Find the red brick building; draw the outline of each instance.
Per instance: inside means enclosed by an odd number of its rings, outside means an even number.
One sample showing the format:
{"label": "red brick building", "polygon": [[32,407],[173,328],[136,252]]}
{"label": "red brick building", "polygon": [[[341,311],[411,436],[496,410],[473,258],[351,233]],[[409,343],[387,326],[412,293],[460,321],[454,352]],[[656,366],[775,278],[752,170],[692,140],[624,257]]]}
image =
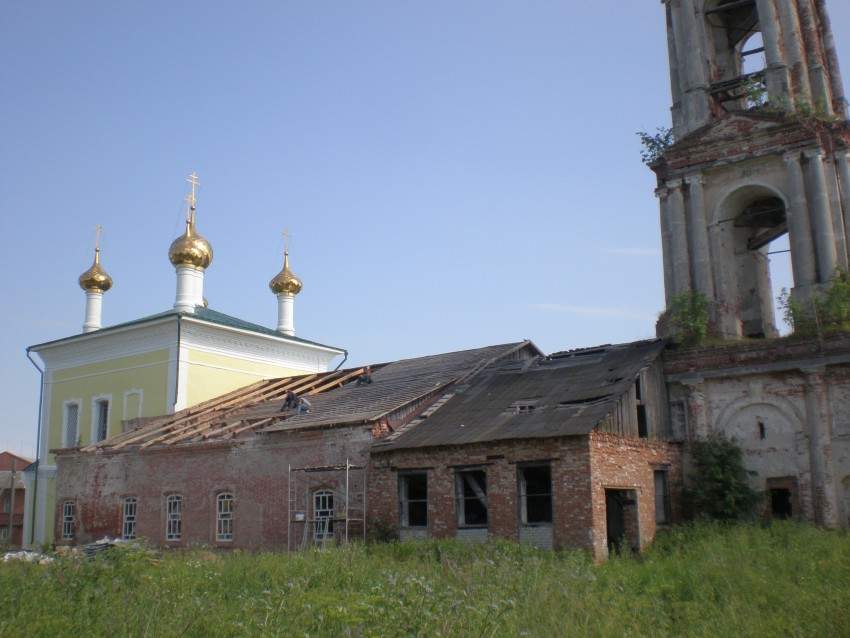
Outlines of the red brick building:
{"label": "red brick building", "polygon": [[32,460],[5,451],[0,453],[0,545],[21,546],[23,523],[26,495],[23,479],[22,470],[32,464]]}

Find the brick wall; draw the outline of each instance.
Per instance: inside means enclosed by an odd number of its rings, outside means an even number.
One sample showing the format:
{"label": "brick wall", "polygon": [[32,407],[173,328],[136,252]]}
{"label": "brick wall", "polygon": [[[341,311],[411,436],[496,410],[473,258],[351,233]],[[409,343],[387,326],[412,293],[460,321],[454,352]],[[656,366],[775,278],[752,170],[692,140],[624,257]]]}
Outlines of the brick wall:
{"label": "brick wall", "polygon": [[[595,433],[590,436],[496,442],[464,446],[390,451],[373,454],[369,481],[370,519],[373,524],[399,535],[398,506],[398,472],[417,470],[426,472],[428,477],[428,535],[432,538],[457,537],[455,497],[455,472],[466,467],[483,467],[487,475],[488,517],[487,531],[490,536],[548,544],[554,548],[579,547],[590,549],[599,558],[607,555],[605,511],[605,487],[628,488],[637,491],[641,546],[648,544],[655,534],[654,466],[669,467],[671,486],[682,476],[679,448],[663,443]],[[517,464],[549,461],[551,465],[553,520],[551,528],[524,526],[519,521]]]}
{"label": "brick wall", "polygon": [[[338,516],[343,516],[342,506],[345,484],[345,472],[293,472],[289,483],[288,467],[327,466],[344,464],[348,457],[353,464],[365,467],[364,449],[373,440],[367,426],[358,426],[290,433],[273,433],[238,441],[134,450],[62,454],[58,456],[56,538],[61,539],[62,502],[71,498],[76,504],[75,544],[87,543],[105,537],[120,537],[122,532],[122,500],[132,496],[138,501],[136,534],[158,545],[165,545],[165,500],[168,494],[180,494],[182,498],[182,537],[180,542],[167,545],[216,545],[239,548],[283,548],[287,546],[288,511],[290,487],[296,492],[291,511],[304,511],[308,520],[312,516],[311,495],[316,489],[329,488],[335,492],[334,503]],[[216,496],[223,491],[231,492],[235,497],[233,542],[215,543]],[[365,469],[350,471],[350,495],[361,507]],[[293,523],[293,530],[301,532],[307,523]],[[352,527],[353,533],[363,533],[360,525]],[[341,536],[344,526],[337,523],[336,530]]]}

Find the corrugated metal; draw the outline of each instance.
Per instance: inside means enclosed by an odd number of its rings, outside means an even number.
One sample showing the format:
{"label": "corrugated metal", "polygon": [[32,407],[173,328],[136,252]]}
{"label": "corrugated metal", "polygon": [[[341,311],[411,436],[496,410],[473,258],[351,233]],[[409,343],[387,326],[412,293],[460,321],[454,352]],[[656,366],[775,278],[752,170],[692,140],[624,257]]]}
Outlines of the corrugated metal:
{"label": "corrugated metal", "polygon": [[[634,382],[641,370],[649,366],[657,359],[665,344],[661,339],[559,353],[538,361],[535,365],[519,364],[492,367],[479,374],[467,390],[461,391],[431,416],[374,444],[373,451],[408,448],[466,444],[505,439],[579,435],[588,433],[597,423],[615,410],[622,397],[633,390]],[[634,430],[632,410],[623,410],[624,414],[618,417],[625,429]]]}

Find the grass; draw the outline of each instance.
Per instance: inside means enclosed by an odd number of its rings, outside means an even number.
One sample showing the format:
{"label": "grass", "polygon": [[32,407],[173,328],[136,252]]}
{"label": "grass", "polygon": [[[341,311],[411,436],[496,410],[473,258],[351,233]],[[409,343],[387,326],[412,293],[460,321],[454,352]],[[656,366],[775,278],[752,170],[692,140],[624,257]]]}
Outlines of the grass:
{"label": "grass", "polygon": [[296,555],[240,552],[222,554],[200,551],[164,554],[153,562],[149,554],[120,551],[93,561],[66,557],[45,565],[0,562],[0,636],[485,636],[712,636],[850,636],[850,535],[786,521],[765,527],[754,525],[685,527],[669,531],[642,557],[615,559],[597,566],[584,552],[543,553],[503,541],[475,546],[448,542],[360,545]]}

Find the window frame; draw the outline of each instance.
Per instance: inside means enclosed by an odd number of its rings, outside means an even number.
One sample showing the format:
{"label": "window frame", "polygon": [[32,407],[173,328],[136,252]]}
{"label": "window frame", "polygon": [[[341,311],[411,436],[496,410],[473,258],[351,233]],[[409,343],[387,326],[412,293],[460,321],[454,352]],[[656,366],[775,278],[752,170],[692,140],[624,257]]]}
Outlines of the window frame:
{"label": "window frame", "polygon": [[166,495],[165,524],[165,538],[166,542],[180,542],[182,539],[182,510],[183,498],[181,494],[175,493]]}
{"label": "window frame", "polygon": [[[72,448],[77,447],[80,439],[80,427],[82,399],[72,399],[63,401],[62,408],[62,448]],[[76,410],[73,437],[70,436],[69,429],[69,414],[72,407]]]}
{"label": "window frame", "polygon": [[67,499],[62,501],[62,541],[73,541],[75,538],[76,516],[76,502],[72,499]]}
{"label": "window frame", "polygon": [[[517,466],[517,501],[519,508],[519,519],[522,524],[528,526],[552,526],[554,519],[554,503],[552,485],[552,468],[551,463],[525,463]],[[548,476],[548,490],[528,493],[528,478],[525,472],[546,469]],[[541,499],[547,499],[547,503],[543,506],[544,513],[540,520],[529,520],[529,513],[528,506],[529,498],[534,500]]]}
{"label": "window frame", "polygon": [[[335,506],[334,491],[328,488],[322,488],[313,492],[313,497],[312,499],[313,507],[314,540],[318,541],[326,541],[334,538],[334,528]],[[324,507],[318,507],[320,503],[324,504]]]}
{"label": "window frame", "polygon": [[[489,524],[489,511],[486,467],[471,467],[455,470],[455,492],[456,524],[458,528],[487,528]],[[476,501],[483,510],[483,520],[468,522],[467,520],[472,513],[469,508],[474,506]],[[478,491],[473,484],[478,477],[484,479],[478,485]],[[473,494],[467,493],[467,486]]]}
{"label": "window frame", "polygon": [[[97,443],[108,438],[109,432],[109,421],[112,411],[112,406],[111,395],[100,395],[93,398],[91,403],[92,407],[91,426],[91,443]],[[105,419],[100,417],[105,414]]]}
{"label": "window frame", "polygon": [[126,497],[122,499],[122,539],[127,540],[132,540],[136,538],[136,525],[138,509],[138,499],[135,497]]}
{"label": "window frame", "polygon": [[[398,512],[399,520],[399,526],[404,528],[423,529],[427,529],[428,525],[428,473],[425,471],[409,471],[398,474],[398,488],[399,508]],[[410,493],[411,479],[422,479],[424,482],[424,497],[418,498],[411,498]],[[411,523],[411,519],[420,520],[422,519],[415,514],[421,510],[421,515],[424,516],[424,522],[420,523]],[[411,506],[413,506],[414,512],[414,516],[411,518]]]}
{"label": "window frame", "polygon": [[[227,491],[216,494],[216,523],[215,538],[216,542],[233,542],[233,536],[235,513],[235,499],[232,492]],[[227,503],[226,507],[222,506]]]}

